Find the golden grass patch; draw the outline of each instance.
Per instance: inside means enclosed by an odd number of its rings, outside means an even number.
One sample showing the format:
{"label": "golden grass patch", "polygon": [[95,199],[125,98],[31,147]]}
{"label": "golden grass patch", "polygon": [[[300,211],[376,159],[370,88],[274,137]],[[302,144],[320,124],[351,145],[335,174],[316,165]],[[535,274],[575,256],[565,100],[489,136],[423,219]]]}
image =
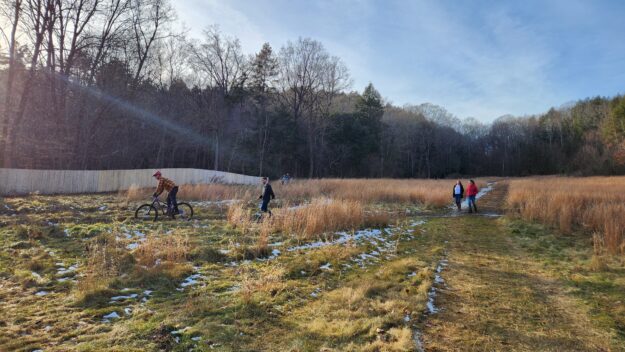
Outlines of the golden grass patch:
{"label": "golden grass patch", "polygon": [[555,227],[565,234],[577,229],[583,229],[595,234],[594,243],[596,250],[606,251],[612,254],[625,253],[625,196],[625,177],[546,177],[542,178],[518,179],[510,181],[507,204],[511,211],[518,213],[524,220],[539,221]]}

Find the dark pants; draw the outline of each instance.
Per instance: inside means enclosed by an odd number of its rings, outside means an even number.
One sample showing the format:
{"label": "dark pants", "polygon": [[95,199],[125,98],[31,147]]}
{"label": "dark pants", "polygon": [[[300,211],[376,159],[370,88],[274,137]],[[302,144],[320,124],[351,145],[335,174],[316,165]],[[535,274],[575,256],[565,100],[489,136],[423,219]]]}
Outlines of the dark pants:
{"label": "dark pants", "polygon": [[461,205],[462,197],[461,195],[454,195],[455,202],[457,206],[457,208],[460,210],[461,209]]}
{"label": "dark pants", "polygon": [[468,199],[469,212],[472,212],[472,206],[474,210],[476,212],[477,212],[476,201],[476,196],[469,196]]}
{"label": "dark pants", "polygon": [[269,213],[269,216],[272,216],[272,214],[271,210],[268,209],[268,205],[270,201],[268,198],[267,200],[263,200],[261,205],[260,210],[263,212]]}
{"label": "dark pants", "polygon": [[[176,197],[178,190],[178,186],[176,186],[172,188],[172,190],[168,193],[167,200],[167,207],[168,211],[173,216],[174,214],[178,214],[178,206],[177,202]],[[173,214],[172,212],[173,209]]]}

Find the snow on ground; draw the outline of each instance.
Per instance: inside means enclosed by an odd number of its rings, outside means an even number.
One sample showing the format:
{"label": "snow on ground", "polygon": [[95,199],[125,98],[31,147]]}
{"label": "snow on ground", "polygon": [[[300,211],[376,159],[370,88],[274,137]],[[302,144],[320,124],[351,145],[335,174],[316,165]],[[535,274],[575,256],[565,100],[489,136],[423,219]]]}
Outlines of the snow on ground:
{"label": "snow on ground", "polygon": [[329,263],[327,263],[319,267],[320,270],[331,270],[331,264]]}
{"label": "snow on ground", "polygon": [[78,267],[78,264],[74,264],[70,266],[67,268],[65,268],[65,264],[61,262],[57,262],[59,263],[56,263],[57,268],[58,266],[56,275],[62,277],[68,276],[68,274],[74,274]]}
{"label": "snow on ground", "polygon": [[273,249],[271,253],[271,256],[266,259],[273,259],[280,255],[281,253],[281,251],[277,249]]}
{"label": "snow on ground", "polygon": [[332,241],[319,241],[293,247],[287,249],[287,251],[292,251],[313,249],[331,245],[342,244],[351,241],[355,242],[369,238],[374,238],[379,240],[384,241],[383,237],[381,237],[382,231],[378,229],[367,229],[358,231],[354,234],[350,234],[346,232],[337,232],[338,238]]}
{"label": "snow on ground", "polygon": [[227,200],[207,201],[190,201],[189,204],[190,204],[194,207],[201,207],[220,206],[225,206],[233,204],[238,202],[241,200],[233,199],[229,199]]}
{"label": "snow on ground", "polygon": [[103,322],[108,323],[109,323],[111,319],[117,319],[121,318],[117,312],[115,311],[112,312],[103,316]]}
{"label": "snow on ground", "polygon": [[132,299],[134,299],[138,297],[138,294],[133,294],[129,295],[115,296],[110,298],[110,303],[113,303],[117,301],[122,301]]}
{"label": "snow on ground", "polygon": [[437,294],[438,289],[436,285],[444,284],[444,280],[441,275],[441,273],[448,264],[447,259],[442,259],[437,266],[435,273],[434,283],[430,289],[428,293],[428,302],[426,303],[427,313],[430,314],[434,314],[438,312],[439,308],[435,306],[435,301]]}
{"label": "snow on ground", "polygon": [[185,279],[176,290],[181,291],[181,292],[185,290],[185,288],[196,285],[200,283],[200,280],[204,278],[199,271],[199,267],[195,266],[194,267],[194,273],[186,278]]}

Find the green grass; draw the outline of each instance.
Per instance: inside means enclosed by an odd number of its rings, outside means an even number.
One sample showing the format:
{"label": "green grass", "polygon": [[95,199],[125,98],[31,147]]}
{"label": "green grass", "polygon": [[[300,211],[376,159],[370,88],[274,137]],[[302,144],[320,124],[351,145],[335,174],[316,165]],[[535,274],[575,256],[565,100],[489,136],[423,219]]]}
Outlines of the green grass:
{"label": "green grass", "polygon": [[[400,228],[386,238],[396,244],[389,249],[388,258],[369,260],[367,267],[361,268],[354,261],[360,254],[374,252],[377,247],[369,242],[348,243],[292,252],[286,249],[302,243],[288,236],[273,234],[268,242],[282,244],[269,248],[281,250],[281,255],[271,260],[242,260],[242,250],[256,242],[255,234],[234,229],[225,222],[224,208],[196,206],[196,221],[184,222],[165,220],[154,223],[134,222],[132,210],[135,206],[114,195],[87,196],[35,196],[4,199],[11,210],[0,213],[0,219],[7,225],[0,230],[0,276],[4,280],[0,290],[5,315],[0,320],[0,350],[93,351],[140,350],[209,351],[269,350],[323,347],[360,349],[377,344],[375,329],[381,327],[388,329],[389,345],[398,344],[397,338],[405,338],[412,328],[403,321],[405,313],[394,306],[412,301],[410,309],[415,313],[423,309],[424,294],[417,295],[416,290],[426,291],[431,281],[432,254],[426,250],[422,260],[413,258],[412,240],[397,237],[405,231]],[[324,307],[327,301],[339,307],[344,290],[355,290],[364,294],[355,310],[361,311],[356,336],[346,336],[331,342],[322,332],[324,325],[307,326],[315,306]],[[137,261],[135,253],[125,247],[140,240],[136,232],[151,237],[186,236],[189,250],[184,261],[143,268]],[[113,263],[102,262],[98,268],[103,272],[93,276],[90,262],[94,248],[100,248]],[[203,277],[201,284],[178,290],[182,282],[197,269]],[[367,287],[361,285],[370,279],[388,283]],[[103,322],[103,316],[116,312],[121,318]],[[114,296],[138,295],[128,300],[110,301]],[[75,265],[76,270],[59,275],[60,264],[66,269]],[[336,322],[347,321],[350,317],[336,313]],[[417,278],[405,279],[412,270],[420,273]],[[384,301],[387,308],[368,309]],[[375,209],[397,210],[388,206],[376,205]],[[40,291],[46,291],[48,295],[36,296]],[[298,333],[310,329],[316,333]],[[329,263],[331,270],[322,269]],[[154,291],[147,296],[145,290]]]}
{"label": "green grass", "polygon": [[[255,233],[232,228],[225,220],[224,207],[196,206],[196,221],[186,222],[163,220],[151,224],[132,220],[134,206],[116,195],[44,196],[5,198],[0,204],[0,298],[3,313],[0,319],[0,350],[91,351],[343,351],[416,351],[413,333],[422,330],[426,347],[437,350],[505,350],[525,350],[517,347],[567,345],[569,335],[581,327],[596,333],[585,346],[609,346],[617,352],[624,337],[625,269],[621,258],[594,258],[588,235],[560,236],[540,225],[478,217],[431,218],[423,226],[411,227],[418,214],[431,214],[442,211],[411,206],[407,215],[403,206],[376,203],[370,207],[400,214],[391,234],[385,234],[386,248],[381,241],[354,241],[311,249],[288,251],[293,246],[304,244],[285,234],[271,234],[268,251],[279,249],[280,255],[270,260],[250,258],[249,253],[258,240]],[[153,238],[179,237],[187,239],[185,257],[145,265],[137,253],[126,247],[139,242],[142,235]],[[450,288],[440,293],[436,304],[445,309],[427,318],[423,314],[438,262],[445,257],[451,262],[442,274]],[[203,276],[199,284],[179,290],[185,279],[197,271]],[[556,302],[571,312],[552,314],[547,308]],[[115,311],[121,318],[103,322],[103,316]],[[554,338],[545,338],[546,324],[554,331]],[[96,261],[93,254],[96,249],[107,255]],[[112,296],[137,296],[112,302]],[[59,274],[59,266],[76,268]],[[600,337],[607,341],[602,345],[591,340]],[[580,324],[567,321],[572,317],[581,319]]]}

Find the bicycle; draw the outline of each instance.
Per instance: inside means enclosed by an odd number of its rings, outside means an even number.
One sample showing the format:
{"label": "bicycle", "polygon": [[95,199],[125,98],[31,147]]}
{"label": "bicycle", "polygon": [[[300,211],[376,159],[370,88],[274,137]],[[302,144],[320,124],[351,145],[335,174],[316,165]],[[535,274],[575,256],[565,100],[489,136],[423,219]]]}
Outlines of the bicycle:
{"label": "bicycle", "polygon": [[[166,204],[160,201],[158,197],[154,197],[152,203],[146,203],[141,205],[136,209],[135,214],[135,219],[148,220],[156,221],[158,218],[160,212],[165,216],[170,215]],[[178,202],[178,213],[173,216],[178,215],[182,219],[187,221],[191,219],[193,215],[193,210],[192,206],[188,203],[184,202]]]}

